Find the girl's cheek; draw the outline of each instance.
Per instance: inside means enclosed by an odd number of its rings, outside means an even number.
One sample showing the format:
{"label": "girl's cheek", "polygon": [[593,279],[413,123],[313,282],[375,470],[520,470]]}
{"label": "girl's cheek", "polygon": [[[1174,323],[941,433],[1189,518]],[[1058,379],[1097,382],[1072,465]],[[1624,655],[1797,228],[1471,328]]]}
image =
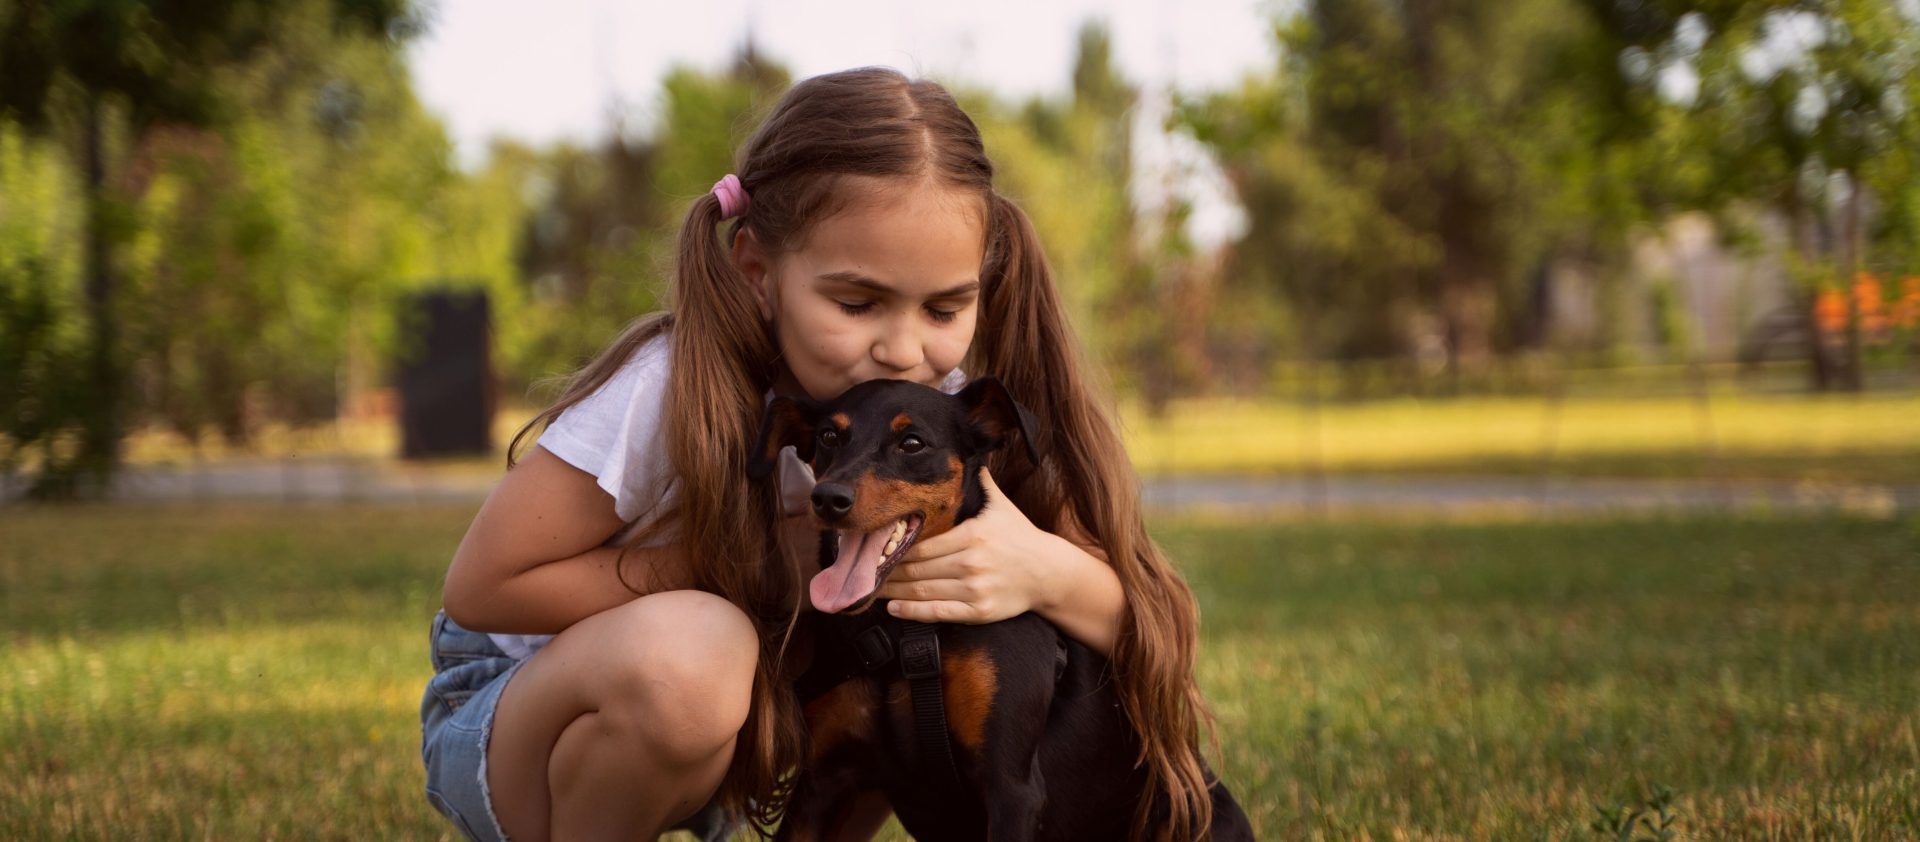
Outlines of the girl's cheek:
{"label": "girl's cheek", "polygon": [[947,338],[948,346],[947,351],[952,362],[956,365],[966,354],[970,347],[975,335],[977,322],[974,317],[978,313],[970,313],[956,320],[955,328]]}
{"label": "girl's cheek", "polygon": [[964,358],[970,345],[971,334],[944,341],[934,349],[930,360],[938,370],[946,371],[957,367]]}

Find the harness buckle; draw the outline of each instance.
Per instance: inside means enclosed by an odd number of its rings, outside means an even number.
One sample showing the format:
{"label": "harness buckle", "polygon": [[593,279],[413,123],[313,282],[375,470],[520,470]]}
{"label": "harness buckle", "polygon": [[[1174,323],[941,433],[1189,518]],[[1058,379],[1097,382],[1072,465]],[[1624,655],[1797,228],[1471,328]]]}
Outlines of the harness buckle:
{"label": "harness buckle", "polygon": [[940,675],[940,655],[937,637],[933,634],[904,634],[900,642],[901,671],[903,676],[909,680],[936,677]]}
{"label": "harness buckle", "polygon": [[887,665],[894,657],[893,643],[884,627],[880,625],[874,625],[860,632],[854,639],[854,651],[860,661],[862,670],[870,672]]}

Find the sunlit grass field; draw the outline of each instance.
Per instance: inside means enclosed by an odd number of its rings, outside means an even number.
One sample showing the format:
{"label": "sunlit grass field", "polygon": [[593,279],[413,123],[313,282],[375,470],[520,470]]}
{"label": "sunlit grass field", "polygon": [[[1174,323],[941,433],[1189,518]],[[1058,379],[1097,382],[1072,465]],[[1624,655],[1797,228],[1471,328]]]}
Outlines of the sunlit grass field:
{"label": "sunlit grass field", "polygon": [[[1269,524],[1160,520],[1155,531],[1190,574],[1205,615],[1201,676],[1219,720],[1224,772],[1265,839],[1593,839],[1594,805],[1641,801],[1657,782],[1675,788],[1679,839],[1906,839],[1920,834],[1920,519],[1664,519],[1481,523],[1383,521]],[[421,839],[450,837],[419,793],[417,698],[428,673],[425,635],[447,559],[473,508],[267,507],[9,509],[0,516],[0,839],[242,838]]]}
{"label": "sunlit grass field", "polygon": [[1557,405],[1539,397],[1438,400],[1407,399],[1327,404],[1315,409],[1287,403],[1210,401],[1176,404],[1160,419],[1133,410],[1126,414],[1130,453],[1145,473],[1290,473],[1318,469],[1334,473],[1393,473],[1809,481],[1920,484],[1920,393],[1849,396],[1767,395],[1726,391],[1703,404],[1685,396],[1576,398]]}
{"label": "sunlit grass field", "polygon": [[[1920,393],[1910,389],[1853,396],[1819,396],[1720,389],[1704,404],[1684,394],[1653,396],[1575,396],[1557,404],[1540,397],[1480,397],[1327,402],[1316,409],[1285,401],[1200,400],[1175,402],[1158,418],[1129,403],[1121,412],[1129,450],[1143,474],[1325,472],[1788,481],[1823,483],[1920,484]],[[209,441],[198,458],[213,460],[238,456],[307,457],[337,455],[384,461],[399,450],[395,424],[387,417],[302,428],[265,427],[252,447],[240,453]],[[182,465],[196,457],[181,439],[169,433],[145,431],[130,438],[127,451],[135,465]],[[503,449],[532,410],[521,405],[500,411],[493,431],[497,448]],[[500,458],[435,463],[426,469],[497,476]]]}

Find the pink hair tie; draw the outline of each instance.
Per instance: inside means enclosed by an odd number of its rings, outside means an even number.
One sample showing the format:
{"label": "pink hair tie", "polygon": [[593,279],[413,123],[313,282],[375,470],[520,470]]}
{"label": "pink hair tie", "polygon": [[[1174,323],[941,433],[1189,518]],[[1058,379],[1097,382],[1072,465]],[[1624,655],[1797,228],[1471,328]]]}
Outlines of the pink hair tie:
{"label": "pink hair tie", "polygon": [[718,198],[722,212],[722,219],[730,219],[744,215],[750,207],[750,200],[739,178],[733,174],[728,174],[714,184],[711,192]]}

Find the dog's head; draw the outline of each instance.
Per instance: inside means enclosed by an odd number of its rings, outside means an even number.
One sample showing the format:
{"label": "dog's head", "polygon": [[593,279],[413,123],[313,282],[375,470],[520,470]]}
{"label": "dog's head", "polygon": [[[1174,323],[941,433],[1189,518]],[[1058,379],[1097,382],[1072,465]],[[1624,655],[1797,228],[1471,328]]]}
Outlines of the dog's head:
{"label": "dog's head", "polygon": [[783,447],[793,446],[817,477],[810,501],[817,524],[837,537],[834,561],[813,578],[808,589],[815,608],[828,613],[858,613],[870,606],[878,589],[913,543],[942,533],[979,512],[985,500],[977,475],[989,454],[1019,439],[1034,465],[1039,463],[1033,418],[996,379],[982,377],[954,396],[908,381],[880,380],[861,383],[827,403],[776,397],[767,408],[759,443],[749,460],[748,473],[757,480],[773,471]]}

